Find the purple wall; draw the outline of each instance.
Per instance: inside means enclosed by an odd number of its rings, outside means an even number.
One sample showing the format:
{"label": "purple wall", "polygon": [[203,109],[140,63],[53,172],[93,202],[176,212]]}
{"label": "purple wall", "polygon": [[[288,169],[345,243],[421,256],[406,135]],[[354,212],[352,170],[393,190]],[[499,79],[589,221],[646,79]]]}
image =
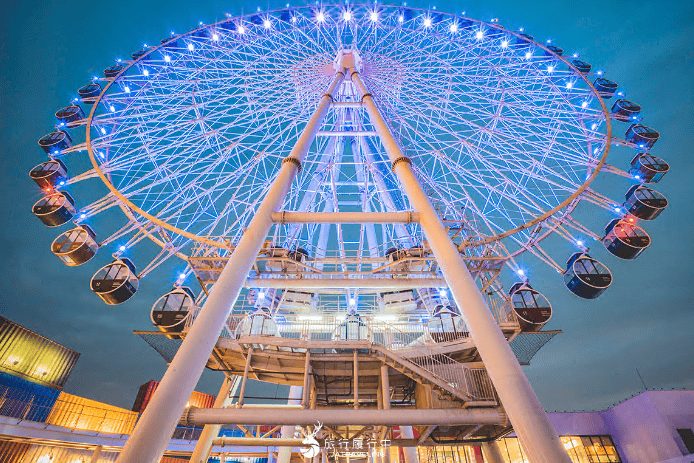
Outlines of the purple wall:
{"label": "purple wall", "polygon": [[670,463],[694,461],[694,456],[684,457],[688,452],[677,432],[677,428],[687,428],[694,429],[694,391],[646,391],[607,410],[598,412],[548,413],[549,417],[559,435],[611,435],[623,462],[628,463]]}

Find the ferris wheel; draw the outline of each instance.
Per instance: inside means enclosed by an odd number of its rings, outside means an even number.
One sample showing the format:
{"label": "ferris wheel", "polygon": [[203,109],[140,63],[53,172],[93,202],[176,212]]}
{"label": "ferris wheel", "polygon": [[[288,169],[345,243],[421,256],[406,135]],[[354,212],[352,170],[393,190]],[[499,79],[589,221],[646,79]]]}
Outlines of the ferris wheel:
{"label": "ferris wheel", "polygon": [[[162,38],[114,64],[77,91],[76,99],[56,113],[56,129],[38,141],[48,158],[29,173],[44,193],[32,210],[46,226],[75,225],[54,240],[51,251],[69,266],[86,264],[101,251],[114,255],[92,278],[91,289],[108,304],[122,304],[137,292],[139,281],[170,258],[181,258],[186,265],[172,281],[175,288],[154,305],[152,321],[165,332],[176,332],[192,307],[202,304],[232,257],[248,251],[255,257],[244,299],[234,301],[234,311],[264,310],[267,314],[341,312],[431,317],[460,315],[432,242],[408,183],[418,183],[479,287],[516,307],[516,314],[530,330],[538,330],[551,316],[551,303],[530,284],[517,258],[527,251],[562,275],[566,287],[579,297],[593,299],[609,288],[613,277],[606,265],[588,254],[590,242],[601,241],[608,253],[622,259],[634,259],[651,243],[642,223],[656,218],[668,203],[653,187],[669,169],[668,163],[650,153],[660,134],[642,122],[641,106],[628,100],[618,86],[581,57],[498,24],[427,10],[400,7],[343,5],[290,8],[235,17]],[[299,171],[280,199],[257,252],[247,250],[242,241],[289,162]],[[624,185],[625,199],[611,199],[590,187],[599,173],[609,173]],[[605,231],[584,227],[575,211],[580,203],[588,204],[605,217]],[[552,235],[567,240],[573,250],[561,256],[544,247],[543,241]],[[506,292],[497,278],[506,267],[520,280]],[[607,156],[614,145],[633,149],[632,162]],[[196,278],[203,290],[197,295],[183,284]],[[397,174],[397,164],[409,165],[408,181]],[[167,309],[181,312],[178,317],[166,316]]]}

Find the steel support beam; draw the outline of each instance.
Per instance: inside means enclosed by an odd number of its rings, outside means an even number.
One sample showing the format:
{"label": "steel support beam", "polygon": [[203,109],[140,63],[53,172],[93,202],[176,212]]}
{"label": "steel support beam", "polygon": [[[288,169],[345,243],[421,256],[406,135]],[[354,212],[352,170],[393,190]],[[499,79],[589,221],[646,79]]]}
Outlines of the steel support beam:
{"label": "steel support beam", "polygon": [[244,371],[241,381],[241,386],[237,403],[237,405],[239,408],[243,407],[246,387],[253,353],[253,349],[251,346],[246,353],[246,360],[245,364]]}
{"label": "steel support beam", "polygon": [[380,113],[370,93],[356,70],[352,69],[349,76],[362,98],[362,102],[391,162],[392,169],[400,182],[414,210],[420,214],[420,224],[450,289],[454,299],[461,311],[466,324],[504,407],[527,455],[532,463],[570,463],[570,459],[536,395],[468,270],[413,171],[410,159],[405,156]]}
{"label": "steel support beam", "polygon": [[[214,440],[219,434],[222,425],[210,424],[212,425],[205,425],[197,442],[190,460],[191,463],[206,463],[209,458]],[[215,400],[214,404],[214,408],[224,408],[231,405],[234,396],[240,382],[240,377],[233,375],[231,376],[226,376]]]}
{"label": "steel support beam", "polygon": [[[267,421],[264,423],[257,423],[260,424],[270,424],[268,423],[284,425],[281,429],[281,438],[286,439],[293,439],[296,429],[297,422],[279,422],[275,423],[271,421]],[[297,405],[301,406],[301,400],[303,396],[303,388],[299,386],[290,386],[289,394],[288,405]],[[289,463],[291,459],[291,447],[280,447],[278,451],[277,463]],[[258,413],[269,414],[277,416],[284,416],[289,411],[277,413],[277,411],[267,410],[254,410],[254,413]],[[306,411],[302,409],[299,411]]]}
{"label": "steel support beam", "polygon": [[485,462],[492,463],[506,463],[499,448],[497,442],[484,442],[481,447],[481,448]]}
{"label": "steel support beam", "polygon": [[[297,425],[303,426],[316,425],[319,421],[325,426],[336,426],[351,425],[359,426],[442,425],[455,426],[459,425],[482,424],[504,425],[508,422],[506,416],[501,408],[437,409],[358,409],[295,409],[283,410],[280,414],[276,410],[235,408],[219,409],[204,409],[191,407],[182,418],[186,425],[222,424],[249,425],[285,425],[293,427]],[[301,397],[301,387],[295,386],[298,390],[297,399]]]}
{"label": "steel support beam", "polygon": [[271,214],[281,208],[288,192],[314,139],[324,120],[335,92],[344,80],[344,72],[337,72],[331,84],[322,98],[289,155],[283,162],[278,174],[268,190],[233,254],[213,287],[209,296],[162,379],[147,408],[141,417],[116,463],[158,463],[213,350],[230,312],[248,276],[273,223]]}
{"label": "steel support beam", "polygon": [[314,223],[319,224],[326,223],[330,224],[343,223],[352,223],[356,224],[367,223],[402,223],[407,224],[419,222],[419,214],[412,212],[308,212],[280,211],[271,214],[274,222],[283,224],[290,223]]}
{"label": "steel support beam", "polygon": [[103,447],[102,445],[98,445],[94,450],[94,451],[91,457],[90,463],[98,463]]}
{"label": "steel support beam", "polygon": [[353,352],[353,390],[354,410],[359,409],[359,369],[358,350],[355,349]]}
{"label": "steel support beam", "polygon": [[388,289],[411,289],[425,287],[436,287],[447,286],[446,280],[442,278],[364,278],[360,279],[342,278],[305,278],[300,279],[276,278],[247,279],[247,286],[255,288],[333,288]]}

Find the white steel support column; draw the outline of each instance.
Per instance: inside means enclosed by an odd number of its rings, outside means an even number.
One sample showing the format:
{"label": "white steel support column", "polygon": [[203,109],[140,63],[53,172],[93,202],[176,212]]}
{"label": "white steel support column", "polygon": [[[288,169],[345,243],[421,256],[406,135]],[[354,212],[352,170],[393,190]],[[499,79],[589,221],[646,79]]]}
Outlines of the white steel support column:
{"label": "white steel support column", "polygon": [[413,172],[410,161],[402,152],[379,111],[371,95],[356,71],[352,70],[350,78],[362,96],[362,102],[379,137],[392,163],[393,171],[398,178],[413,208],[420,216],[420,223],[455,300],[461,311],[466,324],[504,407],[527,455],[532,463],[570,463],[570,459],[508,343],[487,306],[485,301],[427,196]]}
{"label": "white steel support column", "polygon": [[323,121],[333,99],[333,95],[344,79],[344,72],[338,72],[321,100],[289,155],[283,162],[280,171],[270,187],[225,267],[196,319],[167,370],[151,400],[118,458],[116,463],[158,463],[167,445],[191,395],[203,371],[241,289],[244,284],[273,223],[271,214],[279,210]]}
{"label": "white steel support column", "polygon": [[[403,447],[403,452],[405,463],[418,463],[417,447]],[[400,438],[407,439],[414,439],[414,434],[412,426],[400,426]]]}
{"label": "white steel support column", "polygon": [[90,463],[98,463],[103,447],[102,445],[97,445],[93,453],[91,458]]}
{"label": "white steel support column", "polygon": [[[190,463],[207,463],[211,452],[214,439],[218,437],[222,425],[210,424],[212,425],[205,425],[203,429],[190,459]],[[233,376],[226,376],[213,405],[214,408],[225,408],[231,404],[240,382],[239,376],[231,375]]]}
{"label": "white steel support column", "polygon": [[497,442],[484,442],[481,447],[485,463],[506,463],[499,448]]}
{"label": "white steel support column", "polygon": [[[290,386],[288,404],[301,404],[303,393],[303,388],[300,386]],[[280,447],[278,450],[277,463],[290,463],[292,447]],[[281,439],[288,439],[293,438],[296,430],[296,425],[286,425],[281,427]]]}

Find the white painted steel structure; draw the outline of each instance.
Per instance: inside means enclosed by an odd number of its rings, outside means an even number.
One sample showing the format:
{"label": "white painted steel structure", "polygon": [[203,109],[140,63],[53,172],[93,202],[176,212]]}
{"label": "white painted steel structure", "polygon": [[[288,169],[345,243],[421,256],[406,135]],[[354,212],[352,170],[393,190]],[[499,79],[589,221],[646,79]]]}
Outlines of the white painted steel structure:
{"label": "white painted steel structure", "polygon": [[[601,171],[641,182],[639,176],[606,163],[611,144],[646,150],[651,148],[628,133],[625,141],[612,136],[613,120],[639,122],[641,116],[610,111],[604,100],[617,95],[573,57],[568,59],[558,48],[502,26],[438,12],[401,7],[358,5],[330,5],[259,12],[206,25],[142,50],[116,68],[81,103],[92,105],[88,117],[59,123],[60,130],[86,126],[86,137],[47,154],[65,159],[86,150],[93,168],[46,189],[78,189],[84,180],[99,177],[109,192],[76,210],[76,224],[93,223],[104,236],[97,249],[115,245],[115,258],[139,259],[132,249],[150,240],[160,247],[148,262],[138,262],[137,281],[175,255],[189,265],[176,279],[177,286],[193,275],[203,287],[197,302],[202,308],[187,319],[185,339],[118,462],[155,462],[161,455],[191,393],[231,313],[249,314],[247,335],[272,335],[255,331],[254,315],[282,336],[289,322],[285,315],[356,317],[362,314],[426,323],[443,306],[452,327],[472,338],[513,426],[533,462],[564,461],[568,458],[499,327],[499,313],[510,312],[510,301],[497,277],[506,263],[523,279],[527,279],[515,258],[527,250],[562,274],[567,272],[540,243],[551,234],[568,240],[575,251],[587,252],[586,239],[602,240],[573,216],[581,200],[602,207],[614,216],[632,221],[622,205],[589,188]],[[358,356],[354,349],[354,412],[359,411]],[[118,229],[108,219],[117,205],[129,220]],[[238,406],[242,405],[253,352],[248,350]],[[195,456],[203,460],[215,432],[211,427]],[[305,375],[303,408],[310,402],[309,380]],[[432,331],[427,342],[441,342],[447,334]],[[368,323],[352,320],[357,338]],[[287,426],[282,438],[294,437]],[[382,382],[388,384],[387,365]]]}

